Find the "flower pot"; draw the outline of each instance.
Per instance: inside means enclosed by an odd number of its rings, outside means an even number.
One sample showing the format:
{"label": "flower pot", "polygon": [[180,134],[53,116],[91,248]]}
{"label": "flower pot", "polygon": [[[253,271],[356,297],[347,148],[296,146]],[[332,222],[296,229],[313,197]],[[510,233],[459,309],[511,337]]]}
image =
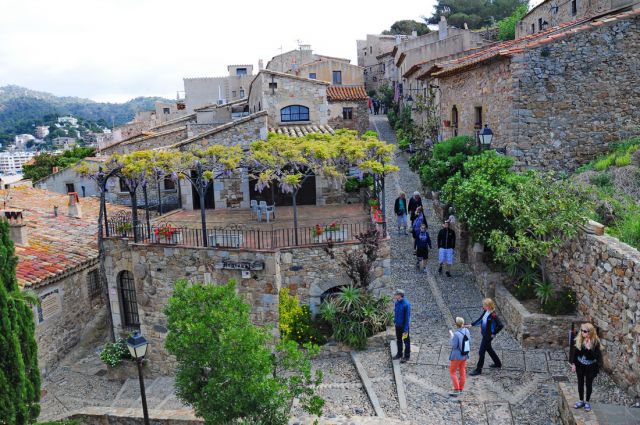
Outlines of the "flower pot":
{"label": "flower pot", "polygon": [[175,233],[173,233],[169,235],[158,234],[157,236],[155,233],[152,233],[152,241],[153,243],[164,244],[177,244],[181,242],[181,233],[177,232],[173,232]]}

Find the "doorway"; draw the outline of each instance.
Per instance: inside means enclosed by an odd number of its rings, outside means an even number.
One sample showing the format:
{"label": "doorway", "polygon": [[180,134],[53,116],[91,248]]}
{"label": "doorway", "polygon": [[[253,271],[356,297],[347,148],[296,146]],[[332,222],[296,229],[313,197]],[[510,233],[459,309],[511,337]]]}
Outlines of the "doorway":
{"label": "doorway", "polygon": [[[206,188],[204,194],[205,200],[204,209],[215,209],[214,186],[214,181],[209,181]],[[201,202],[199,193],[193,185],[191,185],[192,190],[193,208],[195,210],[199,210],[201,207]],[[191,171],[191,177],[194,182],[197,177],[196,171]]]}

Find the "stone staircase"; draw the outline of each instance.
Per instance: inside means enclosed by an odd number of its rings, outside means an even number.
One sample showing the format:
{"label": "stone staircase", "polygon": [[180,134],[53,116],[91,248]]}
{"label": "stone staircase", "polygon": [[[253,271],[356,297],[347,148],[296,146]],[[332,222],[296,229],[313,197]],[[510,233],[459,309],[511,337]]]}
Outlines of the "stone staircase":
{"label": "stone staircase", "polygon": [[[145,381],[145,390],[148,409],[153,410],[174,410],[189,409],[179,401],[175,395],[174,379],[170,377],[158,377],[151,381]],[[138,379],[128,379],[122,386],[115,398],[109,406],[116,408],[137,408],[141,407],[141,402],[139,383]]]}

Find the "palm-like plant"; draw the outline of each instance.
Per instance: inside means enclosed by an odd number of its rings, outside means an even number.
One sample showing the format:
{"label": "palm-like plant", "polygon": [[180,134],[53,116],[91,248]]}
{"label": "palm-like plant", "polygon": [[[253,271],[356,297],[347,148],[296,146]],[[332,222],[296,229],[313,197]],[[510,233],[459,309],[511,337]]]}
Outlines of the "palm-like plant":
{"label": "palm-like plant", "polygon": [[552,283],[547,281],[538,281],[535,283],[536,287],[535,292],[541,304],[542,305],[546,304],[553,296],[555,292],[554,287]]}

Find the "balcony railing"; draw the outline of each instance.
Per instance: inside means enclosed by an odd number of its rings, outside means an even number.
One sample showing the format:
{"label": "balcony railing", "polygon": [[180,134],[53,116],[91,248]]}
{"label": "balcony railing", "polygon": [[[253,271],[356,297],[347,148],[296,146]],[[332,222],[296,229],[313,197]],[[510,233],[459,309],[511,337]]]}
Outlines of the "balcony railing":
{"label": "balcony railing", "polygon": [[[224,227],[215,227],[207,228],[207,241],[206,246],[214,248],[232,249],[269,250],[280,248],[308,245],[317,245],[331,243],[353,242],[357,241],[357,236],[370,230],[377,229],[382,237],[386,235],[386,223],[354,222],[356,223],[338,223],[333,226],[325,226],[317,225],[306,227],[272,228],[268,229],[248,228],[241,225],[232,225]],[[142,221],[137,224],[137,243],[172,245],[194,247],[205,247],[202,229],[183,226],[175,226],[170,223],[155,223],[149,227]],[[110,237],[134,239],[132,221],[110,220],[107,224],[107,233]]]}

